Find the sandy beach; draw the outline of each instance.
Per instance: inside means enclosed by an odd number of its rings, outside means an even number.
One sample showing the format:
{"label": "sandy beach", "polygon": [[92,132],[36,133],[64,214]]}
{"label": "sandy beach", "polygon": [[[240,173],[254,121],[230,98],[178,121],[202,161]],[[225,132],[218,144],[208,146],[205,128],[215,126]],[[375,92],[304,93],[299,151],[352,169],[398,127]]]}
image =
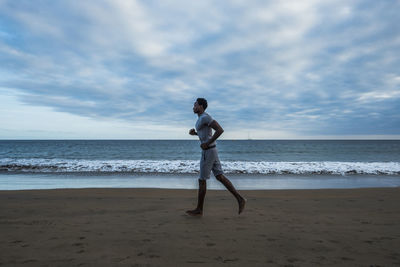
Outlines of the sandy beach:
{"label": "sandy beach", "polygon": [[7,266],[400,266],[400,188],[374,188],[370,189],[297,190],[279,190],[241,191],[249,201],[243,214],[237,216],[237,204],[227,191],[207,191],[204,216],[200,217],[188,217],[184,212],[196,205],[197,190],[138,189],[73,189],[18,191],[0,191],[0,266]]}

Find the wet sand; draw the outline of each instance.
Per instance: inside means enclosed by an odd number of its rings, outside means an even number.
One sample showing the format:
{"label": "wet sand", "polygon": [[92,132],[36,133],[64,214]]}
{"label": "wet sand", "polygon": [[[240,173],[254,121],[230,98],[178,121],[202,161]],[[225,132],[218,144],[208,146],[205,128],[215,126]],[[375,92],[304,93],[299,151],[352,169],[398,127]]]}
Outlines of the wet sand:
{"label": "wet sand", "polygon": [[192,217],[185,215],[185,210],[195,207],[197,194],[196,190],[141,189],[74,189],[18,191],[0,191],[0,266],[223,266],[400,266],[400,188],[373,188],[367,189],[301,190],[275,190],[241,191],[248,201],[244,214],[237,215],[237,203],[227,191],[207,191],[205,210],[203,217]]}

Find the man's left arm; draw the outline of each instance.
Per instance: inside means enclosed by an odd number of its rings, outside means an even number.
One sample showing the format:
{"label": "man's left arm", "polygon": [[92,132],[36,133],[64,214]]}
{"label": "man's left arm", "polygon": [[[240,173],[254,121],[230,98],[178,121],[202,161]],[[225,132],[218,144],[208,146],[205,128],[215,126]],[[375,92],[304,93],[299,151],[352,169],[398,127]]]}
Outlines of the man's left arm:
{"label": "man's left arm", "polygon": [[213,135],[208,142],[201,144],[202,149],[207,149],[209,145],[219,138],[219,137],[224,131],[223,129],[216,120],[213,120],[210,124],[209,126],[216,131],[214,133]]}

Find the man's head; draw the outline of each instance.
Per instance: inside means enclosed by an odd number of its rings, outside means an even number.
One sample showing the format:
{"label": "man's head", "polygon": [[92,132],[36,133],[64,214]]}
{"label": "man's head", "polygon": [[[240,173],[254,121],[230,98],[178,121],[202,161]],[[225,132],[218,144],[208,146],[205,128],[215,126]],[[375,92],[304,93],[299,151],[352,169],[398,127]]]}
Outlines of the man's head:
{"label": "man's head", "polygon": [[194,104],[193,108],[193,112],[196,113],[200,114],[204,112],[206,109],[208,105],[207,102],[207,100],[203,98],[197,98],[196,102]]}

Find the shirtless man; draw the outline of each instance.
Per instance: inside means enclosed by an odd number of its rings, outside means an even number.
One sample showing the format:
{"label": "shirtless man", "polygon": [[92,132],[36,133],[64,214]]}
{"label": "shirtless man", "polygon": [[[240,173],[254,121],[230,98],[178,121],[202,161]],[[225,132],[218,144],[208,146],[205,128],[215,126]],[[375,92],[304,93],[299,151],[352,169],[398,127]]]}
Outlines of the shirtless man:
{"label": "shirtless man", "polygon": [[[239,207],[238,213],[240,214],[244,209],[247,200],[239,194],[228,178],[224,176],[219,159],[215,141],[224,131],[217,121],[212,119],[210,115],[205,112],[207,105],[207,100],[203,98],[198,98],[193,107],[193,112],[198,115],[198,119],[195,125],[196,129],[191,129],[189,132],[190,135],[198,135],[201,143],[202,155],[200,162],[200,175],[199,180],[198,203],[196,209],[186,211],[186,213],[193,216],[202,215],[203,211],[203,206],[207,188],[206,180],[210,178],[211,171],[212,171],[217,180],[221,182],[233,195],[237,199]],[[216,132],[212,135],[212,129]]]}

